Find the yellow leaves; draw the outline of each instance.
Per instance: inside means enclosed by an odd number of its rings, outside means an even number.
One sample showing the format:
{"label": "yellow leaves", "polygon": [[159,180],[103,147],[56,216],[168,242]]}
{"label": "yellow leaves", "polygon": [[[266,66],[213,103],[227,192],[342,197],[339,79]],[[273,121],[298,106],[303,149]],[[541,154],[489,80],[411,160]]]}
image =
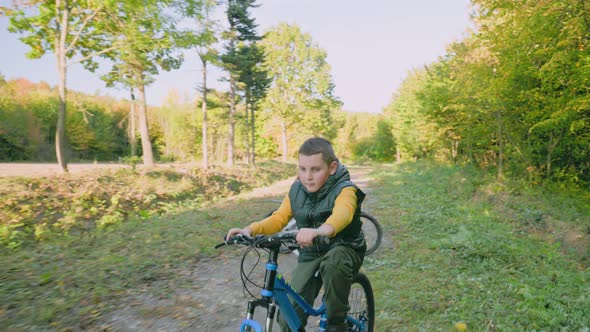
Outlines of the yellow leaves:
{"label": "yellow leaves", "polygon": [[44,239],[48,236],[49,232],[49,230],[46,222],[41,224],[38,224],[34,226],[34,233],[35,239],[39,241]]}
{"label": "yellow leaves", "polygon": [[111,197],[111,206],[114,208],[118,206],[121,198],[121,196],[120,194],[116,194]]}
{"label": "yellow leaves", "polygon": [[467,326],[465,322],[458,322],[454,324],[454,331],[460,332],[464,332],[467,331]]}

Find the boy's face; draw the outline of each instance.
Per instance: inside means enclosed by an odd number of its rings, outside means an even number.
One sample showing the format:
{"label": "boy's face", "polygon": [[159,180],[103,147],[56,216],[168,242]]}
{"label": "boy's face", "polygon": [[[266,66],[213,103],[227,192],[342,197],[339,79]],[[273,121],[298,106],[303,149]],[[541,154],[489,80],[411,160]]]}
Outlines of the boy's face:
{"label": "boy's face", "polygon": [[307,190],[312,193],[318,191],[325,183],[330,175],[336,174],[337,166],[336,160],[329,165],[322,159],[322,154],[318,153],[310,156],[300,154],[298,159],[299,179]]}

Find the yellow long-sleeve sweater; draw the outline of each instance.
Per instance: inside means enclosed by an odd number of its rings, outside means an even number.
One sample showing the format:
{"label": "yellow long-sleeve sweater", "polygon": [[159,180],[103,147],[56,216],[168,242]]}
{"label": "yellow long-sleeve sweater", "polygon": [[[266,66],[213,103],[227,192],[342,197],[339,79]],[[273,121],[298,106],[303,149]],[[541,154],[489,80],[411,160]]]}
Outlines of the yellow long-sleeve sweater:
{"label": "yellow long-sleeve sweater", "polygon": [[[350,224],[354,215],[357,205],[356,189],[353,187],[345,187],[335,200],[335,204],[330,217],[326,220],[325,224],[331,225],[335,231],[333,237]],[[286,226],[292,216],[290,200],[288,194],[283,200],[279,208],[269,217],[261,221],[252,223],[248,226],[252,231],[252,235],[263,234],[268,235],[276,233]]]}

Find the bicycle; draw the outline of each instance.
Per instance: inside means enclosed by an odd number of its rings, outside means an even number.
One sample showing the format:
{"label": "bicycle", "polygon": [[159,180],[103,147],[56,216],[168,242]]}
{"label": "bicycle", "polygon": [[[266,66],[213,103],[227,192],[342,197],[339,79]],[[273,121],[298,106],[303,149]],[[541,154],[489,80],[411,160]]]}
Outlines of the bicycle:
{"label": "bicycle", "polygon": [[[247,314],[240,327],[240,332],[271,332],[275,315],[278,309],[292,331],[299,331],[304,328],[298,318],[294,308],[289,300],[289,296],[311,316],[320,316],[319,327],[319,332],[324,332],[327,328],[327,320],[324,301],[318,308],[314,308],[292,289],[285,279],[278,271],[278,257],[281,247],[286,245],[294,249],[300,248],[295,241],[296,233],[292,232],[265,236],[260,235],[253,237],[238,235],[232,237],[227,241],[214,247],[218,248],[224,245],[239,244],[250,247],[244,254],[240,270],[242,282],[247,291],[247,282],[254,284],[244,272],[244,261],[250,250],[262,249],[268,252],[268,259],[265,266],[264,284],[258,298],[248,291],[255,298],[248,301]],[[374,328],[375,311],[373,291],[368,277],[360,271],[355,277],[349,295],[349,304],[351,308],[347,315],[348,331],[353,332],[372,332]],[[254,312],[257,307],[262,307],[268,310],[263,330],[262,325],[254,319]],[[317,241],[327,241],[326,237],[317,237]]]}
{"label": "bicycle", "polygon": [[[360,216],[362,224],[362,230],[364,234],[367,245],[367,249],[365,255],[369,255],[376,251],[380,245],[382,240],[382,229],[380,224],[375,217],[369,214],[362,210]],[[280,231],[283,233],[287,233],[292,232],[297,230],[295,219],[291,219],[287,225]],[[285,247],[281,248],[281,253],[285,254],[289,253],[293,251]],[[266,214],[264,218],[270,217],[274,211]]]}

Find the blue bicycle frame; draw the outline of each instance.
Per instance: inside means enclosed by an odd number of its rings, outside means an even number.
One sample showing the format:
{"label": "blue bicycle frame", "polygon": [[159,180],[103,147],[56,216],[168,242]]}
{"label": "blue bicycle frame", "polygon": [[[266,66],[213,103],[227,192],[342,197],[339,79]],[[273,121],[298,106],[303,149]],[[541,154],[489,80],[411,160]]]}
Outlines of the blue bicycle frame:
{"label": "blue bicycle frame", "polygon": [[[277,271],[278,266],[277,261],[279,251],[278,250],[270,250],[269,259],[266,265],[265,282],[262,290],[260,299],[253,299],[248,302],[247,318],[243,320],[240,330],[242,332],[247,331],[247,327],[257,332],[263,332],[262,326],[258,322],[254,320],[254,312],[257,307],[263,307],[267,309],[267,317],[265,327],[266,331],[272,331],[272,324],[276,311],[277,304],[283,318],[287,323],[291,331],[301,331],[305,328],[302,324],[297,315],[293,306],[289,300],[289,296],[300,306],[304,309],[305,313],[312,316],[321,316],[320,321],[319,331],[323,332],[327,330],[327,319],[324,301],[316,310],[309,304],[296,292],[291,287]],[[360,328],[360,331],[364,331],[365,323],[348,316],[347,321]]]}
{"label": "blue bicycle frame", "polygon": [[[322,316],[320,322],[320,331],[325,331],[327,327],[327,323],[325,311],[325,305],[323,302],[319,308],[315,309],[302,298],[298,293],[294,291],[281,275],[277,273],[277,264],[269,261],[266,265],[265,286],[261,291],[262,298],[258,299],[253,299],[248,302],[248,312],[247,317],[242,323],[240,331],[246,331],[246,327],[250,327],[257,332],[263,332],[262,328],[259,323],[253,320],[254,312],[256,307],[265,307],[267,311],[266,331],[270,331],[276,310],[276,306],[278,305],[282,317],[292,331],[299,331],[304,329],[296,313],[294,308],[289,300],[289,297],[293,298],[295,302],[303,308],[306,313],[312,316]],[[273,253],[270,253],[272,261]]]}

